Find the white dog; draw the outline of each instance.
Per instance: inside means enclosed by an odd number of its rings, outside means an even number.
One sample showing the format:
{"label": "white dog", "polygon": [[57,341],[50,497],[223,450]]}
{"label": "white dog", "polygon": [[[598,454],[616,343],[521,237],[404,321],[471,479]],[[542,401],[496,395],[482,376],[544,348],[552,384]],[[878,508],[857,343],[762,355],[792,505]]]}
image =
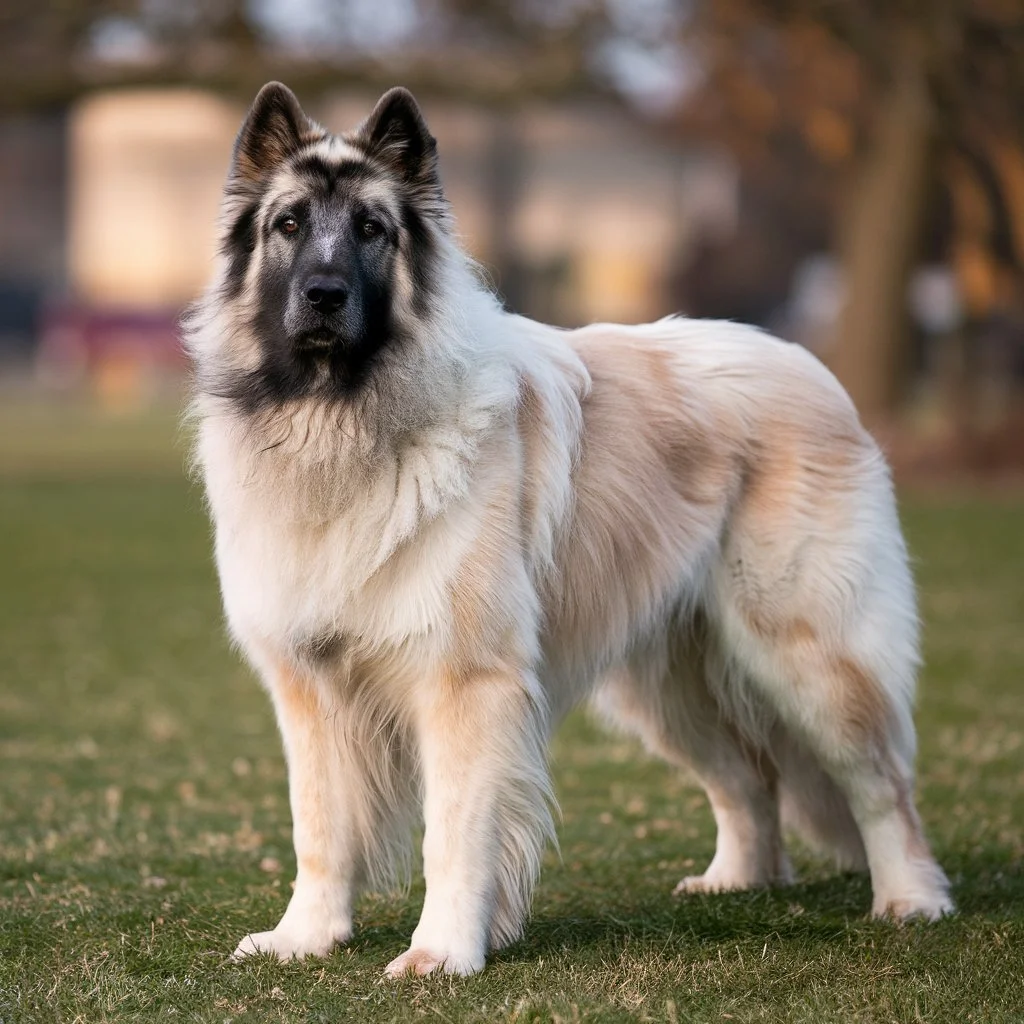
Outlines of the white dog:
{"label": "white dog", "polygon": [[274,83],[262,89],[239,135],[225,196],[222,252],[217,279],[187,320],[187,340],[197,371],[198,455],[216,527],[216,556],[231,633],[263,679],[277,712],[288,762],[298,873],[293,897],[277,928],[243,938],[236,954],[323,955],[352,935],[353,904],[361,887],[385,884],[407,861],[409,836],[422,812],[426,899],[408,950],[388,965],[389,974],[479,971],[488,952],[520,936],[552,818],[546,744],[567,710],[588,699],[669,761],[690,768],[705,787],[719,828],[716,855],[704,874],[679,883],[684,892],[742,889],[791,879],[779,824],[784,819],[849,865],[870,868],[876,915],[938,917],[952,909],[946,879],[929,852],[913,802],[914,731],[911,713],[919,646],[914,591],[886,464],[836,379],[806,351],[744,326],[673,319],[642,327],[599,325],[568,333],[504,313],[457,244],[437,174],[435,145],[410,94],[392,89],[357,131],[334,137],[307,119],[290,91]]}

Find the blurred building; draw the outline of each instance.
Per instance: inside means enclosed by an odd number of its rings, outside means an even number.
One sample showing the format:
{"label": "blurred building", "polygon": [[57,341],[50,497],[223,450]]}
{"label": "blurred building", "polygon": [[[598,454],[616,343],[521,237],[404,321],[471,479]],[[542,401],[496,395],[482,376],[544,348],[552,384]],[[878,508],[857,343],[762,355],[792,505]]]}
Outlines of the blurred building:
{"label": "blurred building", "polygon": [[[38,338],[38,362],[46,379],[69,386],[87,379],[113,398],[148,388],[182,369],[174,325],[181,308],[201,291],[212,271],[219,200],[230,151],[245,108],[208,92],[179,89],[104,92],[82,99],[64,116],[4,123],[0,164],[0,208],[6,225],[0,244],[0,347],[9,354],[26,356]],[[674,311],[671,286],[675,270],[700,241],[731,234],[737,217],[737,179],[729,162],[656,138],[624,113],[593,105],[524,108],[504,114],[428,99],[424,109],[440,145],[443,177],[455,210],[458,229],[471,252],[485,264],[510,308],[565,325],[596,320],[644,320]],[[376,96],[346,94],[310,106],[310,113],[336,131],[352,128],[370,111]]]}
{"label": "blurred building", "polygon": [[95,308],[176,309],[197,295],[210,275],[217,208],[231,144],[243,111],[210,94],[186,90],[146,91],[98,94],[78,102],[70,116],[68,276],[71,296]]}
{"label": "blurred building", "polygon": [[[3,166],[0,194],[19,230],[7,234],[0,256],[0,291],[22,289],[26,325],[39,323],[41,367],[50,380],[71,384],[86,376],[111,396],[134,392],[181,366],[173,326],[182,307],[199,293],[211,275],[220,193],[243,107],[210,93],[176,88],[98,93],[80,100],[62,120],[24,124],[16,146],[20,163]],[[424,110],[440,147],[443,177],[455,210],[458,229],[471,252],[486,265],[506,303],[517,311],[565,325],[597,320],[641,321],[674,312],[671,285],[677,268],[702,240],[730,235],[737,219],[737,177],[729,162],[657,137],[622,112],[594,104],[525,107],[505,114],[425,98]],[[310,114],[339,132],[354,127],[371,109],[376,96],[346,94],[309,105]]]}

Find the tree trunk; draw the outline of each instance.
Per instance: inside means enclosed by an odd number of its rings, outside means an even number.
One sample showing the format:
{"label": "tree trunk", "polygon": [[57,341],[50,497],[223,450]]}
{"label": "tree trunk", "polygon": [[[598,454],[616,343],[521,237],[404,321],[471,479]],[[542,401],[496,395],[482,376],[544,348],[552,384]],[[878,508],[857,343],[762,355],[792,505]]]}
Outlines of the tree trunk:
{"label": "tree trunk", "polygon": [[932,137],[932,113],[922,63],[905,54],[881,106],[875,138],[856,173],[845,213],[841,247],[846,293],[831,362],[835,372],[852,396],[865,422],[880,422],[894,412],[904,394],[909,366],[907,284],[916,257],[929,182],[929,161]]}

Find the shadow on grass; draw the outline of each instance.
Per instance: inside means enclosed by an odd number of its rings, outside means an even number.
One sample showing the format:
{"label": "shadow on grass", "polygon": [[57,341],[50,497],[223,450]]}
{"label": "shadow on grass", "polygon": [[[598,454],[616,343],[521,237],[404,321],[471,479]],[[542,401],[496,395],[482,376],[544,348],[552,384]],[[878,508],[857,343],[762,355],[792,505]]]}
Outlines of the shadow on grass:
{"label": "shadow on grass", "polygon": [[[648,897],[624,906],[620,893],[606,911],[592,906],[582,913],[562,916],[542,911],[529,923],[524,938],[494,956],[495,963],[522,963],[557,954],[620,950],[632,943],[661,946],[666,956],[691,951],[695,948],[762,939],[803,947],[810,943],[831,941],[852,930],[893,932],[902,926],[870,919],[871,889],[867,875],[846,874],[767,891],[705,895]],[[953,890],[960,911],[950,924],[967,924],[980,917],[1013,917],[1024,907],[1024,887],[1018,875],[1007,874],[1009,859],[994,871],[989,864],[968,880],[957,877]],[[921,921],[908,927],[931,927]]]}
{"label": "shadow on grass", "polygon": [[682,952],[699,945],[772,937],[782,941],[827,940],[846,930],[849,924],[865,920],[871,894],[865,877],[851,875],[773,890],[756,892],[682,896],[648,895],[634,903],[624,903],[620,891],[605,910],[592,906],[582,913],[560,916],[541,910],[528,925],[525,938],[495,955],[498,962],[527,961],[568,951],[620,949],[632,942],[662,945],[667,953]]}
{"label": "shadow on grass", "polygon": [[[692,952],[694,948],[764,939],[793,945],[830,941],[853,930],[889,930],[897,926],[870,920],[871,889],[868,875],[849,873],[811,879],[789,887],[754,892],[675,896],[644,883],[625,893],[622,886],[608,889],[607,901],[589,885],[575,891],[571,881],[541,896],[523,938],[492,956],[494,963],[521,964],[564,953],[579,955],[615,952],[632,943],[662,946],[666,954]],[[1024,907],[1024,884],[1014,866],[1010,850],[994,855],[991,851],[980,861],[965,854],[948,858],[959,913],[955,921],[1014,916]],[[379,959],[405,949],[418,918],[422,894],[421,890],[408,899],[395,901],[379,896],[361,912],[349,949],[355,954]]]}

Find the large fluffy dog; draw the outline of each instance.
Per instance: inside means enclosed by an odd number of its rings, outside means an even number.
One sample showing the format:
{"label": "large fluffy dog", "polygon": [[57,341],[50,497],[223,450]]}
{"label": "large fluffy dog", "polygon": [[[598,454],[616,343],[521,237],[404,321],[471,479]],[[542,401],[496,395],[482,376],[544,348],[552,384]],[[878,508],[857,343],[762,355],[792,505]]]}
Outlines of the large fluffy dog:
{"label": "large fluffy dog", "polygon": [[236,955],[264,951],[284,957],[326,953],[352,935],[353,904],[361,887],[383,884],[407,861],[409,839],[422,813],[426,899],[409,947],[387,972],[479,971],[488,953],[520,935],[552,817],[545,744],[567,710],[586,699],[669,761],[690,768],[705,786],[719,829],[715,856],[704,874],[679,883],[683,892],[742,889],[790,879],[779,823],[785,820],[847,865],[870,868],[876,915],[937,917],[951,910],[945,876],[930,855],[914,805],[912,698],[919,653],[914,592],[886,465],[837,381],[806,351],[743,326],[672,319],[645,326],[556,330],[504,312],[457,244],[437,172],[435,145],[409,92],[393,89],[354,133],[334,137],[309,120],[287,88],[271,83],[260,92],[238,136],[224,201],[221,256],[216,281],[186,323],[197,378],[198,456],[216,526],[216,555],[231,634],[262,677],[275,707],[287,757],[298,872],[293,897],[276,928],[244,937]]}

